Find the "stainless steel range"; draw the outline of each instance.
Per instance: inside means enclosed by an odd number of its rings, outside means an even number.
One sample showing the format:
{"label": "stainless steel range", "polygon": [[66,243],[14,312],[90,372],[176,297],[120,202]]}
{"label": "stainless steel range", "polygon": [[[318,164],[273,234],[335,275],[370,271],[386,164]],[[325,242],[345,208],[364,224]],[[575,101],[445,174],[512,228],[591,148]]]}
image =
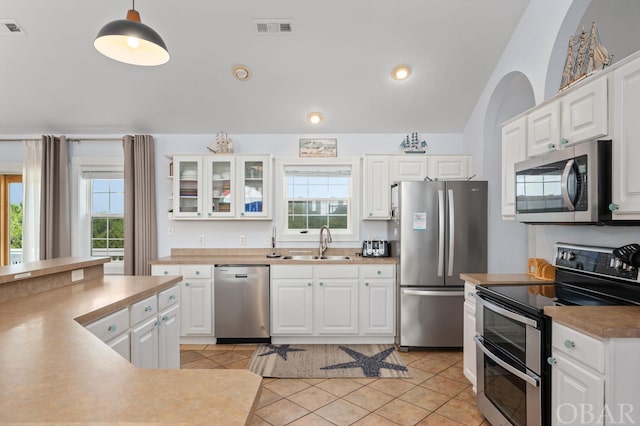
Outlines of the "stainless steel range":
{"label": "stainless steel range", "polygon": [[545,361],[550,354],[551,331],[550,319],[543,314],[544,305],[640,305],[640,285],[637,268],[624,263],[614,256],[612,248],[556,243],[554,253],[554,263],[557,269],[555,282],[548,285],[482,285],[477,288],[477,335],[478,408],[493,425],[546,425],[551,423],[550,402],[550,368]]}

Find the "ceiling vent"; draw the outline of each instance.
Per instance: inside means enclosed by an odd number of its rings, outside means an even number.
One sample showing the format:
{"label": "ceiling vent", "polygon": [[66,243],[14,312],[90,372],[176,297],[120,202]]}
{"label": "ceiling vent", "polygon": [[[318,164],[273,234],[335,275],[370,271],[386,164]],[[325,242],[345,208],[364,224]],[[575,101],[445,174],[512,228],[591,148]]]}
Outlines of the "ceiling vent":
{"label": "ceiling vent", "polygon": [[256,19],[254,21],[256,25],[257,35],[291,34],[293,31],[293,23],[291,19],[272,20],[262,19]]}
{"label": "ceiling vent", "polygon": [[0,35],[25,35],[25,32],[15,19],[0,19]]}

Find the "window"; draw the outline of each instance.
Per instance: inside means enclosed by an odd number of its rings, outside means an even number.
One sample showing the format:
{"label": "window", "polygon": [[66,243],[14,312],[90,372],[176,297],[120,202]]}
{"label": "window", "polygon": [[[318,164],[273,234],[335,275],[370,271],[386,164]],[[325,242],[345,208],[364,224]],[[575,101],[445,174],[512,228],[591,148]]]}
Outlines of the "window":
{"label": "window", "polygon": [[23,200],[22,179],[22,175],[0,175],[0,233],[3,237],[0,243],[0,265],[4,265],[22,263],[22,216]]}
{"label": "window", "polygon": [[91,190],[91,215],[90,252],[91,256],[106,256],[111,258],[111,262],[124,262],[124,180],[120,178],[91,178],[89,183]]}
{"label": "window", "polygon": [[336,160],[313,159],[309,161],[299,160],[282,160],[278,167],[278,174],[282,196],[277,198],[280,218],[279,239],[287,241],[315,241],[318,236],[317,231],[324,225],[329,225],[333,239],[347,241],[358,240],[357,218],[358,206],[357,199],[354,195],[354,188],[358,188],[358,162],[350,159]]}

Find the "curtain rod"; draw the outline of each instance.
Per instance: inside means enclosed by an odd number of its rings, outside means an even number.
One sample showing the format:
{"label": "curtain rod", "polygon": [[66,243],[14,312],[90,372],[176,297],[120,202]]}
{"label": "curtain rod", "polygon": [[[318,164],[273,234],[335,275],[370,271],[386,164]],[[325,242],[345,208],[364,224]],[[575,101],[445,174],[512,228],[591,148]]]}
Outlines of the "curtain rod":
{"label": "curtain rod", "polygon": [[[72,142],[100,141],[122,141],[122,137],[120,138],[67,138],[67,141]],[[11,142],[34,141],[39,141],[42,139],[29,138],[25,138],[19,139],[15,138],[11,139],[7,138],[0,138],[0,142]]]}

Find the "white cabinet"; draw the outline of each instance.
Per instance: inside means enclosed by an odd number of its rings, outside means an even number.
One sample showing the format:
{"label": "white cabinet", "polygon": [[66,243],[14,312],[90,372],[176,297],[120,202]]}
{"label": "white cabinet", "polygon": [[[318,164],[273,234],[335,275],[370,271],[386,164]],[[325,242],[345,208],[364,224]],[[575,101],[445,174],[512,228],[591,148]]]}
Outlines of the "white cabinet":
{"label": "white cabinet", "polygon": [[640,422],[640,414],[634,408],[640,405],[640,395],[637,391],[637,384],[640,379],[640,373],[637,368],[637,358],[640,351],[640,338],[614,338],[599,340],[554,321],[552,325],[552,356],[548,361],[552,366],[551,393],[552,425],[569,424],[590,424],[594,425],[613,424],[634,424]]}
{"label": "white cabinet", "polygon": [[367,335],[386,335],[391,336],[395,335],[395,306],[396,300],[395,265],[367,265],[360,267],[359,291],[360,295],[360,333]]}
{"label": "white cabinet", "polygon": [[358,334],[358,267],[342,265],[315,266],[316,285],[314,285],[313,304],[315,332],[322,335]]}
{"label": "white cabinet", "polygon": [[389,156],[382,156],[373,155],[364,157],[364,166],[363,170],[364,176],[363,183],[364,187],[363,196],[363,219],[371,220],[374,219],[390,219],[390,191]]}
{"label": "white cabinet", "polygon": [[607,76],[604,75],[574,89],[562,97],[562,127],[560,144],[567,146],[608,135],[608,115]]}
{"label": "white cabinet", "polygon": [[476,344],[474,338],[476,334],[476,303],[475,299],[476,291],[475,285],[465,282],[465,290],[463,340],[463,370],[465,377],[471,382],[474,393],[477,391]]}
{"label": "white cabinet", "polygon": [[175,305],[161,312],[159,316],[159,356],[158,360],[159,364],[159,368],[164,368],[179,369],[180,367],[180,305]]}
{"label": "white cabinet", "polygon": [[428,158],[428,177],[435,180],[446,180],[467,179],[470,177],[471,165],[471,157],[468,155],[430,155]]}
{"label": "white cabinet", "polygon": [[154,316],[131,330],[131,363],[137,367],[142,368],[158,368],[159,350],[159,320]]}
{"label": "white cabinet", "polygon": [[542,155],[551,150],[557,149],[560,143],[560,131],[561,127],[560,116],[560,100],[557,99],[532,110],[527,116],[527,153],[528,157],[532,157]]}
{"label": "white cabinet", "polygon": [[395,265],[271,265],[271,312],[272,336],[355,336],[395,336]]}
{"label": "white cabinet", "polygon": [[272,265],[270,269],[271,278],[270,291],[271,335],[311,335],[313,331],[313,265],[298,265],[294,266]]}
{"label": "white cabinet", "polygon": [[130,360],[129,325],[129,308],[123,308],[98,320],[86,325],[86,329],[99,338],[113,349],[129,362]]}
{"label": "white cabinet", "polygon": [[640,58],[636,58],[615,70],[613,74],[613,120],[612,165],[612,202],[613,220],[640,220],[640,169],[638,161],[640,157],[640,121],[637,116],[640,109]]}
{"label": "white cabinet", "polygon": [[400,181],[423,181],[429,172],[429,160],[428,156],[417,154],[409,154],[402,156],[390,156],[391,176],[391,182]]}
{"label": "white cabinet", "polygon": [[231,156],[219,156],[207,155],[203,156],[173,155],[173,219],[271,219],[271,175],[272,157],[268,155],[248,156],[241,155]]}
{"label": "white cabinet", "polygon": [[502,128],[502,215],[503,219],[513,219],[515,216],[515,164],[526,159],[526,151],[527,117],[521,117],[513,121],[507,122]]}

